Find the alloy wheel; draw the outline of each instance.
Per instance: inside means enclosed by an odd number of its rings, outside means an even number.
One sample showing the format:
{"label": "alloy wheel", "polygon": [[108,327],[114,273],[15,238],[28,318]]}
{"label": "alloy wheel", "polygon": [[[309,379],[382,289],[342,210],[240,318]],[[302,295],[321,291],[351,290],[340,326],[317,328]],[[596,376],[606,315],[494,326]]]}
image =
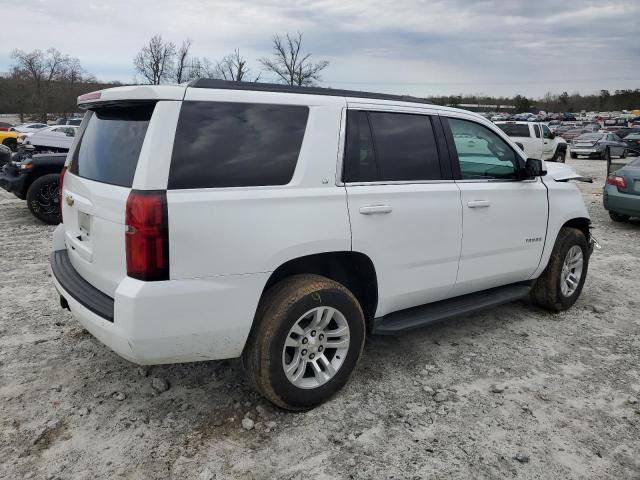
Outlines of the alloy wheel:
{"label": "alloy wheel", "polygon": [[289,331],[283,348],[282,363],[285,374],[288,380],[298,388],[307,389],[317,388],[335,377],[345,360],[350,345],[350,330],[346,319],[342,313],[333,307],[321,306],[308,311],[297,320]]}

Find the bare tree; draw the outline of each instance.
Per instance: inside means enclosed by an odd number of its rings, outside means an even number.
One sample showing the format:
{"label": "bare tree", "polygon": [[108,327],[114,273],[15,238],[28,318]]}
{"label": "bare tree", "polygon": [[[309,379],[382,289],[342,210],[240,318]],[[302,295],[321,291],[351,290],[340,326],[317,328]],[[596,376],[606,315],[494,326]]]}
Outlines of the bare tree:
{"label": "bare tree", "polygon": [[[238,48],[231,54],[227,55],[220,61],[216,64],[214,72],[214,77],[224,79],[224,80],[238,82],[245,81],[250,74],[250,69],[248,68],[246,59],[240,55]],[[251,81],[257,82],[260,78],[260,74]]]}
{"label": "bare tree", "polygon": [[190,39],[186,39],[188,40],[183,41],[182,45],[178,48],[176,56],[176,65],[173,72],[173,76],[176,83],[181,83],[190,79],[189,71],[191,66],[192,59],[189,58],[189,50],[192,43]]}
{"label": "bare tree", "polygon": [[49,93],[51,88],[52,82],[61,80],[64,72],[68,70],[73,63],[75,69],[79,65],[79,61],[63,54],[55,48],[51,48],[44,52],[38,49],[31,52],[27,52],[17,49],[12,52],[12,58],[15,62],[13,69],[13,75],[16,77],[23,77],[29,79],[33,84],[33,102],[36,106],[43,122],[46,122],[48,107]]}
{"label": "bare tree", "polygon": [[277,34],[273,36],[273,54],[271,58],[261,58],[259,61],[264,69],[269,72],[276,74],[280,81],[290,85],[312,85],[321,80],[320,72],[328,66],[329,62],[325,60],[315,63],[310,61],[311,53],[305,54],[301,52],[303,34],[299,31],[296,36],[292,37],[287,33],[284,39]]}
{"label": "bare tree", "polygon": [[137,73],[143,77],[149,84],[158,85],[170,77],[173,67],[173,63],[176,52],[176,46],[171,42],[164,42],[161,35],[154,35],[150,40],[138,53],[134,59],[133,63]]}

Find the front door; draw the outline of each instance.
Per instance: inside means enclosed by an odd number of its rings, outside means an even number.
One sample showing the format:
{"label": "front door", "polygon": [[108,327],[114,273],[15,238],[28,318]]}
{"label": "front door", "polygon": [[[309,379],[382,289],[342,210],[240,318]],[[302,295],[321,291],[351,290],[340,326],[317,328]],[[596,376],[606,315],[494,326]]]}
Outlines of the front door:
{"label": "front door", "polygon": [[352,249],[367,255],[373,262],[378,273],[379,298],[376,316],[446,298],[450,295],[456,278],[462,233],[462,217],[459,188],[452,179],[446,146],[438,117],[425,114],[375,111],[349,110],[347,117],[347,135],[343,176],[346,187],[352,232]]}
{"label": "front door", "polygon": [[[546,187],[539,178],[528,180],[518,180],[518,174],[520,158],[506,141],[491,128],[466,118],[446,118],[445,124],[452,147],[452,154],[458,161],[459,170],[457,184],[460,189],[463,224],[463,237],[459,271],[454,291],[456,296],[529,279],[539,264],[545,242],[548,210]],[[468,137],[476,138],[476,148],[471,152],[466,147]]]}

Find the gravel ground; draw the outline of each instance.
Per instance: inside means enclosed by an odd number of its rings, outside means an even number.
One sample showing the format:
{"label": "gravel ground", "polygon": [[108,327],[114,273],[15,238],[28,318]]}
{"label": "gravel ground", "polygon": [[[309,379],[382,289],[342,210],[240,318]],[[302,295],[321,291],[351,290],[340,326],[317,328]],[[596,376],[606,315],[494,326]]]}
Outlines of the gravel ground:
{"label": "gravel ground", "polygon": [[601,205],[601,189],[605,168],[603,161],[569,160],[582,174],[596,177],[595,184],[580,184],[603,248],[593,255],[583,295],[571,311],[553,316],[522,301],[396,337],[369,338],[362,359],[349,384],[332,401],[308,413],[290,414],[270,406],[247,386],[238,360],[140,368],[118,357],[84,331],[67,312],[61,310],[47,270],[52,228],[38,223],[28,212],[25,203],[0,190],[0,425],[0,478],[94,479],[99,478],[197,478],[284,478],[564,478],[640,478],[640,318],[636,313],[640,304],[640,222],[614,225]]}

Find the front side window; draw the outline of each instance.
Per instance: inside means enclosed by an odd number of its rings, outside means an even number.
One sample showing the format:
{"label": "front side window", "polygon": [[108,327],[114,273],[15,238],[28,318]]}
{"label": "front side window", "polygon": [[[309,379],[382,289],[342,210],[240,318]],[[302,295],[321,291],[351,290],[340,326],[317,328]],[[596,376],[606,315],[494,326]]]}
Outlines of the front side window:
{"label": "front side window", "polygon": [[174,143],[168,183],[168,189],[212,188],[278,185],[285,185],[291,181],[298,159],[310,109],[304,106],[194,101],[184,101],[181,109]]}
{"label": "front side window", "polygon": [[347,118],[347,142],[345,155],[344,178],[346,182],[397,181],[414,181],[437,180],[442,178],[440,167],[439,154],[430,116],[402,113],[349,111]]}
{"label": "front side window", "polygon": [[448,118],[448,123],[452,134],[461,172],[462,179],[513,179],[517,177],[517,157],[514,151],[503,139],[486,127],[471,121],[452,118]]}
{"label": "front side window", "polygon": [[552,139],[553,137],[553,136],[550,130],[546,125],[542,125],[543,138],[548,139]]}

